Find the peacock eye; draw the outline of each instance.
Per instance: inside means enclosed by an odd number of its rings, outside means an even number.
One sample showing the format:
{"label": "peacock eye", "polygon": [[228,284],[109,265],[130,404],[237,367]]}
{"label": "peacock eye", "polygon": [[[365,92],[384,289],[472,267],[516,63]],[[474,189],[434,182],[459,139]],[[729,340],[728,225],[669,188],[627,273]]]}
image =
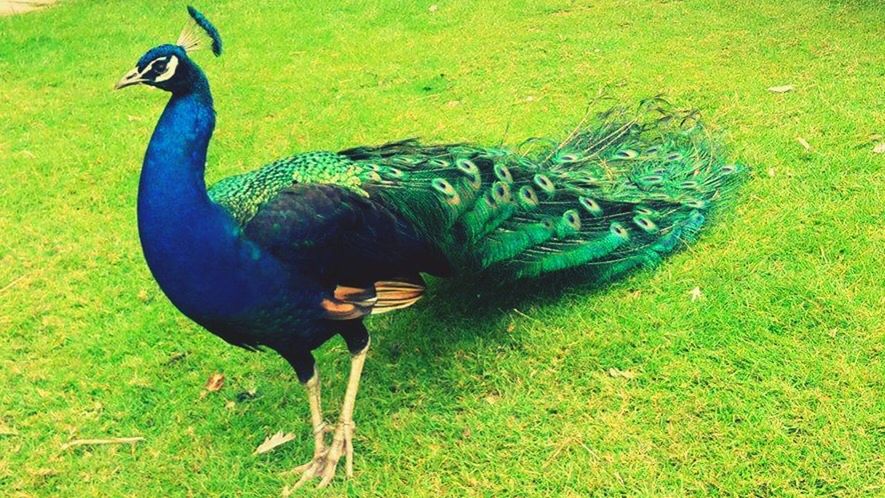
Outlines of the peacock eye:
{"label": "peacock eye", "polygon": [[167,62],[164,60],[158,62],[154,65],[154,69],[159,73],[164,73],[167,68]]}

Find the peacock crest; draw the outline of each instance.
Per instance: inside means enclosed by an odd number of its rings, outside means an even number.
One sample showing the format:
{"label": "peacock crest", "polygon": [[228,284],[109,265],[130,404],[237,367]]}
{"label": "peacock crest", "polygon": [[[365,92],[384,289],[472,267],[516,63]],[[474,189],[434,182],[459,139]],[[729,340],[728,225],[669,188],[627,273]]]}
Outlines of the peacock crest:
{"label": "peacock crest", "polygon": [[210,47],[214,55],[218,57],[222,52],[222,43],[220,35],[215,26],[200,12],[192,6],[188,6],[187,9],[190,18],[183,29],[176,43],[180,46],[188,53]]}

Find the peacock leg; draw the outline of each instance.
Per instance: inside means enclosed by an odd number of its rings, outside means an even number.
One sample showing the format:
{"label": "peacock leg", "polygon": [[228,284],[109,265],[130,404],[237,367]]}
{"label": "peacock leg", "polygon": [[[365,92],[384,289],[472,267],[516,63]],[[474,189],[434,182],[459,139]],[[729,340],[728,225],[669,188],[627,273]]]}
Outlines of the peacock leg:
{"label": "peacock leg", "polygon": [[326,425],[323,419],[321,405],[321,391],[318,373],[316,370],[312,378],[305,384],[308,394],[308,398],[311,415],[311,421],[315,440],[314,459],[316,459],[326,452],[324,434],[327,432]]}
{"label": "peacock leg", "polygon": [[369,345],[368,337],[366,337],[365,346],[359,351],[352,355],[351,369],[342,407],[339,424],[334,434],[333,440],[326,456],[326,463],[322,479],[317,488],[322,488],[328,485],[334,477],[338,461],[344,453],[346,461],[346,476],[351,477],[353,473],[353,449],[352,440],[354,428],[353,413],[360,380]]}
{"label": "peacock leg", "polygon": [[295,468],[290,472],[299,473],[303,473],[301,479],[291,488],[287,488],[283,491],[285,495],[292,490],[296,489],[312,478],[321,475],[326,464],[326,456],[328,452],[328,448],[325,444],[325,435],[329,430],[322,416],[319,375],[314,367],[314,375],[304,384],[307,391],[311,415],[311,420],[315,441],[315,446],[312,461]]}
{"label": "peacock leg", "polygon": [[[283,496],[288,496],[296,489],[315,477],[323,477],[317,488],[328,486],[335,474],[337,464],[341,456],[345,454],[347,477],[353,476],[353,447],[352,440],[354,428],[353,413],[358,387],[370,341],[368,333],[360,321],[352,321],[341,323],[343,336],[351,353],[351,368],[340,416],[339,424],[335,431],[331,446],[325,446],[324,434],[328,431],[322,419],[319,394],[319,382],[316,372],[305,384],[308,390],[316,443],[316,447],[313,460],[307,464],[297,467],[294,471],[303,473],[299,481],[292,486],[283,489]],[[293,365],[299,365],[304,371],[303,362],[293,362]]]}

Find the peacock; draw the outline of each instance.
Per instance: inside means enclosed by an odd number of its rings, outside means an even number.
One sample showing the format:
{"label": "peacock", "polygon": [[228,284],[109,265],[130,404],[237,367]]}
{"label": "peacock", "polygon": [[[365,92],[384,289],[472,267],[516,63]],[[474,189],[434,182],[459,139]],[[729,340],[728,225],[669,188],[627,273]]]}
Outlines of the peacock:
{"label": "peacock", "polygon": [[[217,28],[198,10],[188,6],[189,20],[176,44],[163,44],[148,50],[114,88],[143,84],[171,93],[147,147],[140,176],[137,205],[139,238],[148,267],[166,296],[183,314],[229,343],[252,350],[271,349],[287,360],[306,389],[315,444],[312,460],[298,469],[302,474],[297,486],[318,477],[320,488],[329,484],[343,455],[348,478],[353,472],[354,403],[371,338],[363,322],[366,317],[413,306],[426,291],[422,275],[509,282],[552,274],[573,275],[578,281],[607,282],[639,267],[652,267],[694,238],[728,199],[748,168],[725,161],[719,147],[692,114],[672,111],[661,98],[649,99],[633,110],[617,107],[593,117],[559,141],[532,139],[519,148],[485,147],[465,143],[429,145],[410,139],[332,152],[299,153],[222,181],[207,189],[204,178],[207,150],[217,120],[207,77],[190,55],[203,47],[220,57],[223,45]],[[333,429],[326,426],[321,407],[319,374],[311,352],[338,334],[351,352],[351,368],[338,423]]]}

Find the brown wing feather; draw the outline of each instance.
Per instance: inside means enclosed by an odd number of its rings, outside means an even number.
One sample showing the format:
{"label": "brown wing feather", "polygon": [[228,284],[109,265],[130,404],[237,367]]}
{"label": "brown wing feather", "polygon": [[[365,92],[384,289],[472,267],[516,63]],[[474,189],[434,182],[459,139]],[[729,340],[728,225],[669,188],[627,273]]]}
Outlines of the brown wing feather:
{"label": "brown wing feather", "polygon": [[371,314],[378,314],[409,307],[422,298],[426,287],[419,281],[409,281],[389,280],[376,282],[372,288],[364,288],[348,286],[337,286],[331,298],[324,299],[321,303],[321,307],[325,310],[327,318],[334,320],[352,320]]}

